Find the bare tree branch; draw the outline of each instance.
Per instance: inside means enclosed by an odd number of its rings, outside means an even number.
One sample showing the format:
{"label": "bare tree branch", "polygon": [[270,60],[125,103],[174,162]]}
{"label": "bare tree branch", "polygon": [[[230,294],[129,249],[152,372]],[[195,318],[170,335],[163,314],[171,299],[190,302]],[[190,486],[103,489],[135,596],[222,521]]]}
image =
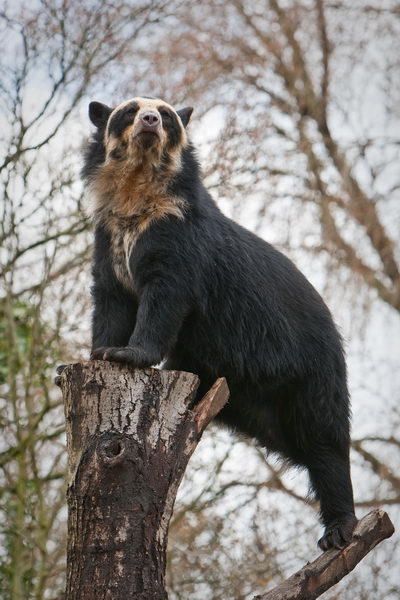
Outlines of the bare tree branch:
{"label": "bare tree branch", "polygon": [[312,562],[308,564],[294,574],[281,584],[269,592],[260,596],[256,596],[253,600],[314,600],[351,572],[360,561],[379,543],[393,535],[394,528],[387,514],[381,510],[377,510],[370,513],[360,520],[354,532],[352,541],[342,550],[333,549],[326,552]]}

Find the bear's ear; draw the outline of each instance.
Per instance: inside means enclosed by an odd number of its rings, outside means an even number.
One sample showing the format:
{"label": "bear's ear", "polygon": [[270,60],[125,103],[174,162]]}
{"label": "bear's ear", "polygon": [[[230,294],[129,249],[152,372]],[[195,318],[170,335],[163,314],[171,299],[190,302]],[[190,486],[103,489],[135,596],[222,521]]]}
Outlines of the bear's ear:
{"label": "bear's ear", "polygon": [[91,121],[96,127],[100,128],[105,126],[111,113],[113,109],[102,103],[93,101],[95,102],[90,102],[89,107],[89,117]]}
{"label": "bear's ear", "polygon": [[185,107],[185,108],[178,110],[177,113],[181,119],[181,120],[183,124],[184,128],[186,128],[189,122],[191,115],[193,111],[193,107]]}

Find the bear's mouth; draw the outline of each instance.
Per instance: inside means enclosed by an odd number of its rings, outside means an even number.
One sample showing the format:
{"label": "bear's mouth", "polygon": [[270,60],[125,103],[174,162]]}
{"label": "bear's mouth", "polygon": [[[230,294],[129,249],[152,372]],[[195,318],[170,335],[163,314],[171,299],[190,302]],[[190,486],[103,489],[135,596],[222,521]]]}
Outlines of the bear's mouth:
{"label": "bear's mouth", "polygon": [[160,137],[158,133],[154,131],[146,130],[144,130],[139,132],[134,136],[137,137],[143,137],[141,136],[148,137],[154,137],[160,139]]}
{"label": "bear's mouth", "polygon": [[159,134],[153,130],[143,129],[135,134],[133,138],[134,142],[144,148],[148,148],[160,142],[161,140]]}

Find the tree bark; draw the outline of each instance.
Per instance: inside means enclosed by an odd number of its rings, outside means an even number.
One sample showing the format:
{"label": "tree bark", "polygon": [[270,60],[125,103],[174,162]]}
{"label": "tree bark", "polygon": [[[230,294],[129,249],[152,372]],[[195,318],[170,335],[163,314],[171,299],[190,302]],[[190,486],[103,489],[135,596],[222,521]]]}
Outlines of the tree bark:
{"label": "tree bark", "polygon": [[359,562],[379,543],[394,534],[394,527],[388,516],[384,511],[377,509],[364,516],[357,525],[350,543],[343,550],[332,549],[322,554],[315,560],[305,566],[275,588],[265,594],[257,596],[252,600],[314,600],[352,571]]}
{"label": "tree bark", "polygon": [[193,404],[199,378],[190,373],[152,369],[138,370],[115,363],[95,361],[66,366],[59,380],[64,395],[69,461],[67,579],[66,600],[166,600],[165,567],[168,526],[177,490],[189,459],[197,445],[206,426],[227,401],[229,393],[225,380],[220,378],[199,403]]}

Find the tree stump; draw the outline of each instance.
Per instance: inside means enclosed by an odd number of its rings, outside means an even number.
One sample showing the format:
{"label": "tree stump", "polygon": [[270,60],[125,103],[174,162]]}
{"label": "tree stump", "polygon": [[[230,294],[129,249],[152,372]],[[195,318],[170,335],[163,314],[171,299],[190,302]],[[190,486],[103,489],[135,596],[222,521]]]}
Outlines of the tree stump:
{"label": "tree stump", "polygon": [[197,445],[206,426],[227,401],[229,393],[225,379],[219,379],[199,403],[193,404],[199,380],[194,374],[153,369],[139,370],[115,363],[94,361],[69,365],[63,371],[59,381],[64,397],[69,460],[67,582],[66,599],[71,600],[166,600],[165,570],[168,527],[177,491],[189,459]]}
{"label": "tree stump", "polygon": [[[69,465],[67,576],[66,600],[166,600],[165,575],[168,527],[177,491],[189,460],[207,425],[228,400],[229,392],[225,379],[218,379],[206,395],[196,404],[195,397],[199,381],[196,375],[179,371],[139,370],[115,363],[95,361],[66,366],[57,380],[64,395]],[[253,600],[314,600],[349,573],[363,557],[379,543],[393,534],[394,528],[387,514],[375,509],[360,521],[349,544],[341,550],[330,549],[272,590]]]}

